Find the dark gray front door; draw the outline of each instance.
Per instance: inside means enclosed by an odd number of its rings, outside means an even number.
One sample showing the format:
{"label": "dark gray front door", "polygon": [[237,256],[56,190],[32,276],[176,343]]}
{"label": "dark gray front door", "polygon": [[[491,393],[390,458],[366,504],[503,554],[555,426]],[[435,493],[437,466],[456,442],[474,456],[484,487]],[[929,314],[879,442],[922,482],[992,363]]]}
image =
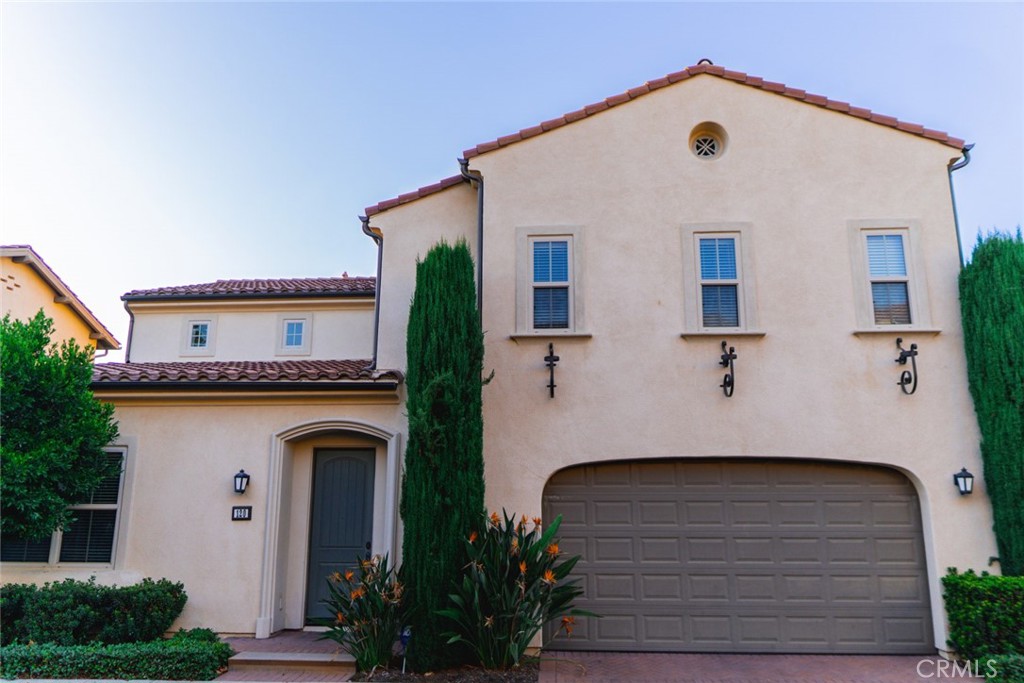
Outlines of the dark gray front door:
{"label": "dark gray front door", "polygon": [[357,567],[357,559],[366,557],[372,537],[373,484],[374,476],[374,451],[370,449],[325,449],[315,451],[306,611],[307,623],[313,618],[331,616],[321,601],[328,597],[326,579],[331,573]]}

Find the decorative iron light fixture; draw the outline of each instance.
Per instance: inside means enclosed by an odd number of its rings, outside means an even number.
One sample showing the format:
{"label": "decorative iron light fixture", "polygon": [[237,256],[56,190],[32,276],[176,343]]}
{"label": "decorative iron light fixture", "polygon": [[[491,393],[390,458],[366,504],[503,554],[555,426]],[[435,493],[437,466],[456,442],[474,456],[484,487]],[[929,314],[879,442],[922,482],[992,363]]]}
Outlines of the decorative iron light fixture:
{"label": "decorative iron light fixture", "polygon": [[733,395],[735,384],[734,360],[738,357],[735,351],[735,347],[728,346],[727,341],[723,340],[721,346],[723,352],[719,364],[723,367],[728,368],[728,371],[724,377],[723,382],[720,386],[723,390],[724,396],[729,397]]}
{"label": "decorative iron light fixture", "polygon": [[896,344],[899,351],[899,357],[894,361],[898,364],[906,366],[908,358],[911,362],[911,369],[902,370],[898,384],[904,393],[908,395],[914,394],[917,388],[918,374],[916,366],[916,358],[918,354],[916,342],[911,344],[909,350],[902,348],[903,338],[896,338]]}
{"label": "decorative iron light fixture", "polygon": [[554,381],[554,370],[560,358],[560,357],[554,354],[553,343],[549,343],[549,354],[544,359],[546,366],[549,370],[550,374],[549,383],[546,388],[549,388],[549,397],[554,398],[556,385]]}
{"label": "decorative iron light fixture", "polygon": [[244,494],[247,488],[250,480],[250,475],[245,472],[244,469],[240,469],[238,473],[234,475],[234,491],[238,494]]}
{"label": "decorative iron light fixture", "polygon": [[961,495],[968,495],[972,493],[973,489],[974,475],[964,468],[962,468],[961,471],[953,475],[953,480]]}

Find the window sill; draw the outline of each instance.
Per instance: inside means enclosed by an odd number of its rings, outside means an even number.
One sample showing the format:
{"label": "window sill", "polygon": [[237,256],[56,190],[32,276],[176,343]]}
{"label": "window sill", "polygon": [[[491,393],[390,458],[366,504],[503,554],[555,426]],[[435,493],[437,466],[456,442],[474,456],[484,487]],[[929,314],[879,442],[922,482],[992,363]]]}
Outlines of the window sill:
{"label": "window sill", "polygon": [[766,331],[760,330],[740,330],[725,328],[718,330],[709,330],[682,332],[679,337],[686,339],[695,338],[724,338],[737,337],[758,338],[766,336]]}
{"label": "window sill", "polygon": [[941,333],[941,329],[937,328],[922,328],[910,326],[888,326],[886,327],[879,327],[859,329],[855,329],[852,334],[859,337],[864,336],[889,335],[894,335],[905,334],[909,335],[913,334],[920,335],[936,336]]}
{"label": "window sill", "polygon": [[517,332],[509,335],[509,339],[515,341],[533,339],[549,340],[556,339],[587,339],[592,338],[592,334],[588,332],[572,331],[560,332],[552,330],[542,330],[531,332]]}

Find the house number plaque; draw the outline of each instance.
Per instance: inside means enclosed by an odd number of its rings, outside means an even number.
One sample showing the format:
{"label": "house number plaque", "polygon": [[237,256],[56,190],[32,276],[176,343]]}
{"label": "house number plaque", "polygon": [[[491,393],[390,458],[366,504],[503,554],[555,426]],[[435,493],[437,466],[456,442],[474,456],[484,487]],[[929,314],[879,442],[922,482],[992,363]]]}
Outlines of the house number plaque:
{"label": "house number plaque", "polygon": [[252,518],[252,506],[232,506],[232,513],[231,517],[232,521],[250,521]]}

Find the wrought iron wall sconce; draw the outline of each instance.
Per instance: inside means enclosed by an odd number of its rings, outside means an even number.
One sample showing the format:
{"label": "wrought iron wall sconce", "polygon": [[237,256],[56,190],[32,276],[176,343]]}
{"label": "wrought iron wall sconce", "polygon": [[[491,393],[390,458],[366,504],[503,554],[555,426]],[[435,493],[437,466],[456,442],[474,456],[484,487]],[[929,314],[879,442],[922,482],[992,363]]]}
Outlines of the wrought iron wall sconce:
{"label": "wrought iron wall sconce", "polygon": [[953,480],[959,491],[960,495],[968,495],[972,493],[973,489],[973,485],[974,475],[962,467],[961,471],[953,475]]}
{"label": "wrought iron wall sconce", "polygon": [[238,473],[234,475],[234,491],[238,494],[243,494],[247,489],[250,479],[250,475],[245,472],[242,468]]}
{"label": "wrought iron wall sconce", "polygon": [[549,343],[549,353],[544,359],[546,366],[549,370],[550,373],[549,380],[547,387],[549,390],[549,397],[554,399],[556,386],[554,379],[554,372],[556,365],[560,359],[560,357],[554,354],[553,343]]}
{"label": "wrought iron wall sconce", "polygon": [[899,355],[895,362],[905,367],[909,358],[911,365],[911,369],[905,369],[901,372],[898,384],[906,395],[911,395],[916,392],[918,380],[918,372],[916,366],[916,358],[918,354],[916,342],[911,344],[909,350],[902,348],[903,338],[896,338],[896,344],[899,351]]}
{"label": "wrought iron wall sconce", "polygon": [[723,390],[725,397],[732,397],[735,386],[735,377],[734,362],[737,357],[735,351],[735,347],[728,346],[727,341],[723,340],[721,346],[723,352],[719,364],[723,367],[728,368],[728,372],[724,375],[723,382],[720,386]]}

